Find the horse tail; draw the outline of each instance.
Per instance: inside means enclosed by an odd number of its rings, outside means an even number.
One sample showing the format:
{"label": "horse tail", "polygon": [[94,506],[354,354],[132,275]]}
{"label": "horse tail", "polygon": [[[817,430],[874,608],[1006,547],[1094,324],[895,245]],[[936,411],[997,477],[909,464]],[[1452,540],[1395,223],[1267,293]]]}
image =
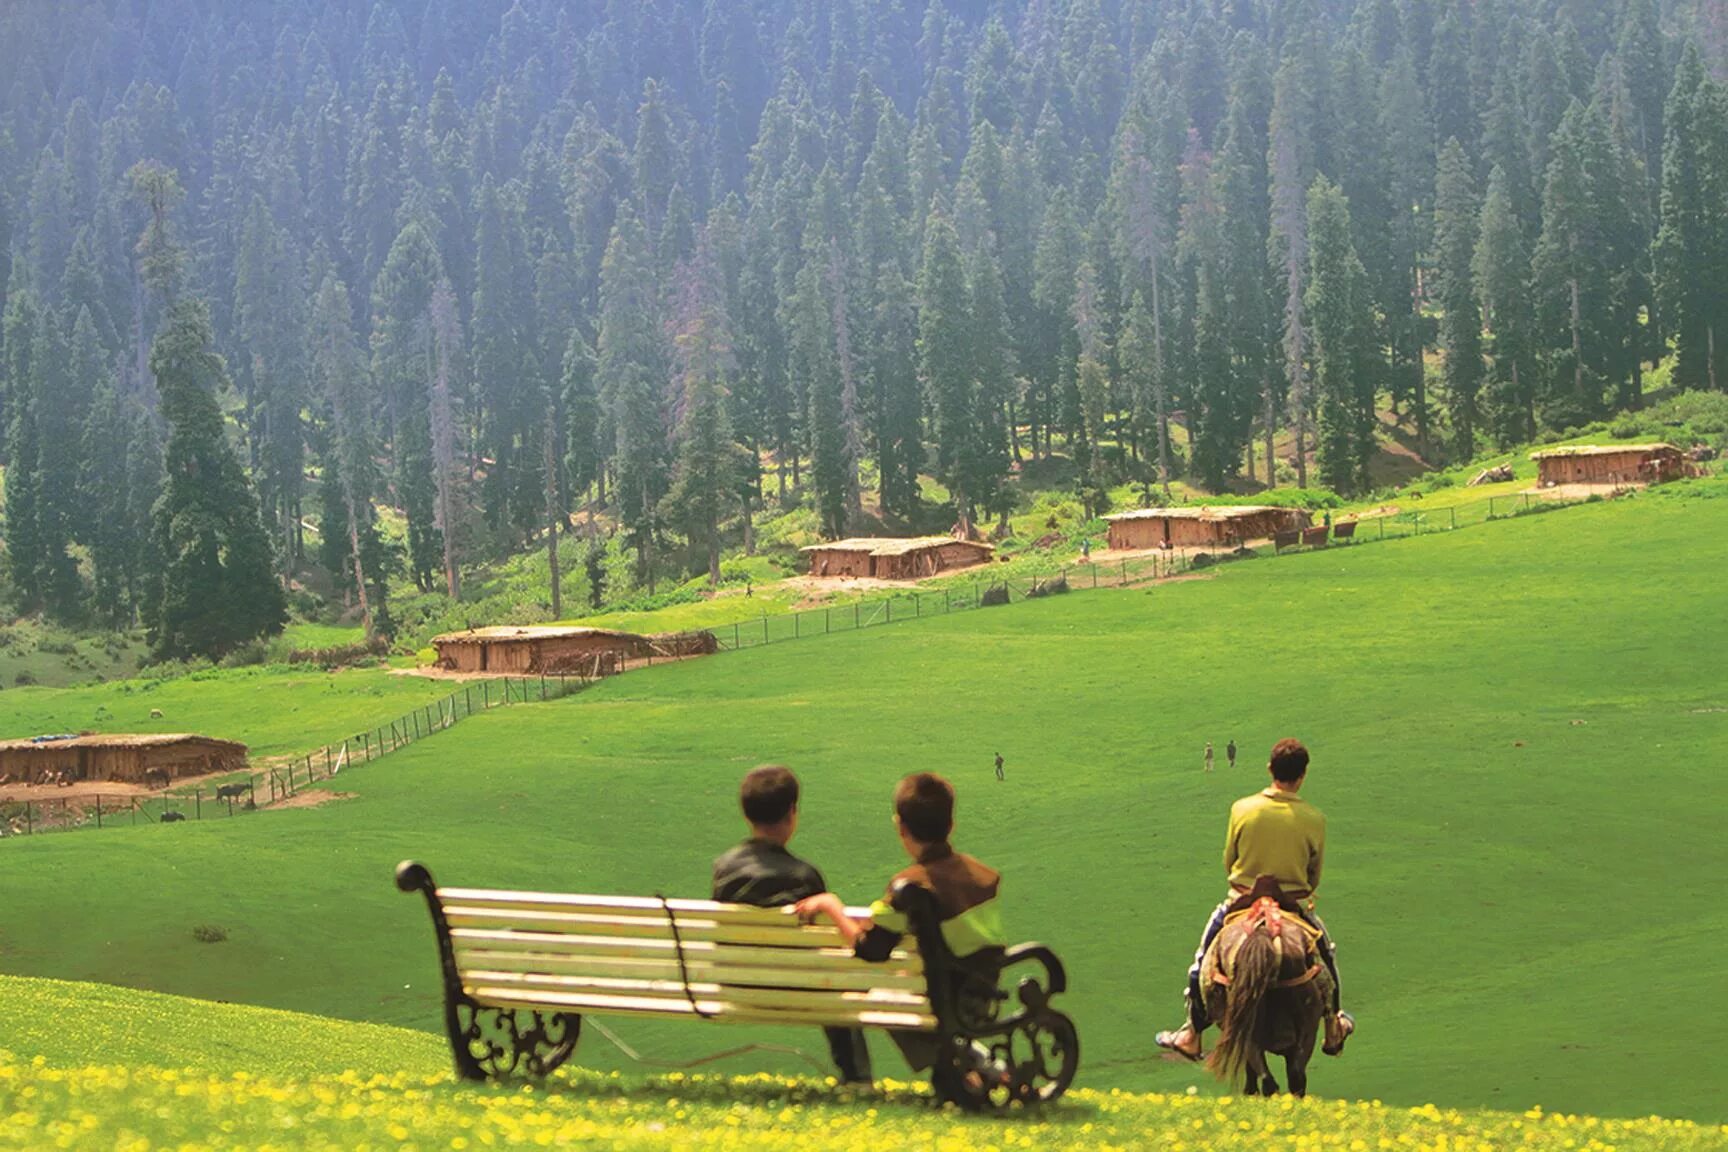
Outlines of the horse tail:
{"label": "horse tail", "polygon": [[1227,1081],[1237,1078],[1248,1065],[1250,1055],[1255,1049],[1261,1006],[1278,979],[1280,964],[1272,939],[1266,932],[1250,928],[1235,951],[1219,1043],[1207,1059],[1208,1068],[1217,1076]]}

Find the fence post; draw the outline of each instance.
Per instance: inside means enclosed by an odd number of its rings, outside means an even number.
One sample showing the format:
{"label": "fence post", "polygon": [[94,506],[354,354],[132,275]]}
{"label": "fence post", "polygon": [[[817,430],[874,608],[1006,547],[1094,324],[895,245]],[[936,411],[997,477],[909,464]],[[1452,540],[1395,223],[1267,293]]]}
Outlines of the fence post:
{"label": "fence post", "polygon": [[762,617],[763,633],[763,644],[769,643],[769,623],[767,615],[765,611]]}
{"label": "fence post", "polygon": [[326,772],[327,778],[331,773],[332,753],[329,745],[324,749],[326,762]]}
{"label": "fence post", "polygon": [[886,601],[886,623],[892,623],[892,607],[893,597],[891,593]]}
{"label": "fence post", "polygon": [[101,796],[98,794],[95,798],[95,812],[96,824],[98,829],[102,829],[102,819]]}
{"label": "fence post", "polygon": [[250,806],[254,810],[256,809],[255,786],[255,777],[248,776],[249,793],[248,794]]}
{"label": "fence post", "polygon": [[1097,565],[1095,563],[1091,565],[1092,588],[1096,589],[1098,585]]}
{"label": "fence post", "polygon": [[1524,510],[1528,513],[1530,506],[1530,501],[1529,494],[1525,493],[1523,496]]}
{"label": "fence post", "polygon": [[825,634],[831,633],[831,608],[825,607],[824,611],[825,619]]}
{"label": "fence post", "polygon": [[919,594],[915,592],[914,594],[915,608],[915,617],[921,617],[921,598]]}
{"label": "fence post", "polygon": [[1382,542],[1385,537],[1385,516],[1377,517],[1377,521],[1379,533],[1379,538]]}
{"label": "fence post", "polygon": [[135,826],[137,821],[137,802],[135,797],[130,799],[130,805],[129,814],[131,826]]}
{"label": "fence post", "polygon": [[795,627],[795,639],[801,638],[801,619],[802,613],[794,612],[793,615]]}
{"label": "fence post", "polygon": [[33,803],[27,800],[25,813],[27,834],[33,834]]}
{"label": "fence post", "polygon": [[1456,529],[1457,525],[1456,518],[1456,514],[1457,508],[1454,506],[1449,509],[1451,522],[1450,525],[1452,529]]}
{"label": "fence post", "polygon": [[201,820],[201,788],[195,788],[195,819]]}
{"label": "fence post", "polygon": [[739,623],[735,622],[734,627],[734,642],[733,651],[739,650],[741,646],[740,641],[740,627]]}
{"label": "fence post", "polygon": [[855,601],[854,605],[855,623],[855,630],[859,629],[861,625],[860,621],[861,601]]}

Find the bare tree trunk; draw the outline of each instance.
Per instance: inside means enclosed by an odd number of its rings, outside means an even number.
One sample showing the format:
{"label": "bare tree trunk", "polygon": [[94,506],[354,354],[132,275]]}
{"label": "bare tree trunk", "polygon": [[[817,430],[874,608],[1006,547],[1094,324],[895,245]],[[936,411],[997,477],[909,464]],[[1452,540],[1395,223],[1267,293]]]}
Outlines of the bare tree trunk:
{"label": "bare tree trunk", "polygon": [[347,513],[352,570],[363,622],[364,634],[370,639],[373,633],[372,620],[365,583],[358,532],[358,517],[352,488],[345,479],[345,502]]}
{"label": "bare tree trunk", "polygon": [[430,404],[437,500],[435,522],[441,533],[447,593],[453,601],[460,598],[460,581],[456,541],[455,490],[457,465],[454,423],[450,394],[451,357],[457,337],[454,293],[447,280],[441,280],[434,290],[431,307],[436,345],[436,361]]}
{"label": "bare tree trunk", "polygon": [[[833,313],[836,352],[842,381],[840,401],[844,438],[843,482],[845,511],[849,533],[858,529],[863,519],[859,466],[863,450],[858,418],[858,396],[850,350],[847,299],[839,244],[831,239],[829,275],[834,297]],[[718,583],[716,560],[715,583]]]}
{"label": "bare tree trunk", "polygon": [[1276,407],[1270,368],[1263,366],[1264,429],[1264,454],[1266,470],[1266,487],[1273,488],[1277,485],[1275,447]]}
{"label": "bare tree trunk", "polygon": [[554,621],[562,618],[561,590],[561,577],[558,550],[558,537],[562,516],[560,507],[556,443],[557,424],[555,406],[549,401],[546,409],[543,435],[544,453],[543,465],[546,476],[547,555],[549,569],[551,609]]}

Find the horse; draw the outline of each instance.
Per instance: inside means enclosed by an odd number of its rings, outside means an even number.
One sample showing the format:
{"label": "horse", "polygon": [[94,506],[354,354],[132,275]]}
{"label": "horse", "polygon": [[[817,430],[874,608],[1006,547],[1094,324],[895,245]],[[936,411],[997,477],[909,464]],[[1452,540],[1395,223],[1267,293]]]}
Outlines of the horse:
{"label": "horse", "polygon": [[1318,931],[1301,918],[1294,905],[1255,888],[1246,907],[1227,922],[1202,961],[1201,979],[1208,1016],[1222,1029],[1219,1043],[1207,1059],[1208,1068],[1222,1081],[1243,1078],[1245,1095],[1275,1095],[1280,1088],[1266,1061],[1267,1053],[1283,1056],[1290,1092],[1299,1098],[1306,1094],[1308,1063],[1314,1052],[1317,1034],[1331,1000],[1332,981],[1319,953]]}

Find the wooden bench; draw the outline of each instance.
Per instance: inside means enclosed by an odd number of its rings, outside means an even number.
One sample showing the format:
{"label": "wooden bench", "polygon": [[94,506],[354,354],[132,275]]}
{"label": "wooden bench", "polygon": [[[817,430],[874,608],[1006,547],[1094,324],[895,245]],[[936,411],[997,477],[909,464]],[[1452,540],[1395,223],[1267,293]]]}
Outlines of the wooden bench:
{"label": "wooden bench", "polygon": [[1302,542],[1305,546],[1314,547],[1323,547],[1327,545],[1328,527],[1323,524],[1302,529]]}
{"label": "wooden bench", "polygon": [[1347,542],[1353,540],[1357,525],[1357,521],[1348,521],[1335,524],[1332,533],[1335,542]]}
{"label": "wooden bench", "polygon": [[1273,538],[1274,540],[1275,552],[1280,552],[1288,547],[1295,547],[1300,543],[1301,535],[1300,530],[1286,530],[1284,531],[1276,531]]}
{"label": "wooden bench", "polygon": [[[1035,960],[1044,970],[1018,980],[1015,1007],[998,987],[968,987],[943,939],[932,894],[919,886],[897,885],[890,902],[907,916],[914,930],[884,963],[858,960],[833,926],[801,926],[787,909],[766,909],[708,901],[438,887],[426,867],[409,860],[396,868],[397,888],[425,895],[436,935],[445,995],[445,1023],[459,1076],[477,1081],[520,1073],[543,1077],[566,1061],[576,1046],[583,1014],[686,1019],[706,1022],[879,1028],[936,1034],[942,1039],[931,1079],[938,1096],[972,1112],[1053,1101],[1065,1092],[1078,1068],[1079,1048],[1075,1026],[1048,1001],[1066,989],[1065,970],[1053,952],[1039,944],[1021,944],[1003,952],[1000,971]],[[987,1061],[1007,1072],[989,1082],[974,1073],[987,1051]]]}

